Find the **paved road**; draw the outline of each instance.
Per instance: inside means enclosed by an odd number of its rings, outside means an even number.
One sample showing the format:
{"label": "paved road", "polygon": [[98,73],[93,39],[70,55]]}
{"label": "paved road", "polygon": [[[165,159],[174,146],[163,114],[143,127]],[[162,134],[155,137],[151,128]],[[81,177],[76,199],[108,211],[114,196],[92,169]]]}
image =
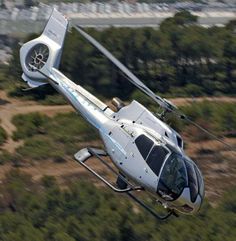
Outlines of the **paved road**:
{"label": "paved road", "polygon": [[[156,15],[154,16],[150,15],[139,17],[141,16],[116,16],[112,17],[107,15],[103,17],[101,16],[92,16],[78,15],[71,16],[72,21],[76,24],[80,25],[84,27],[89,27],[104,28],[112,26],[117,27],[142,27],[146,26],[158,28],[161,22],[167,17],[173,16],[173,12],[164,16],[160,16]],[[45,21],[21,20],[17,21],[7,20],[0,20],[0,34],[21,34],[32,33],[32,32],[36,33],[41,32],[45,25]],[[215,13],[214,15],[200,14],[199,17],[199,24],[208,27],[206,26],[220,25],[224,25],[231,20],[236,18],[236,13],[232,13],[228,14],[220,14]]]}

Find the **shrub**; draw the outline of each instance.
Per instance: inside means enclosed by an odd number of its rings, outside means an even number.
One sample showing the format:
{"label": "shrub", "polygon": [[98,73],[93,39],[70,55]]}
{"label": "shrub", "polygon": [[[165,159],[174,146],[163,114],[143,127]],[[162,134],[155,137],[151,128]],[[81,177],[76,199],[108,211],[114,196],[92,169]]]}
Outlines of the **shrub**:
{"label": "shrub", "polygon": [[17,151],[24,159],[38,160],[42,160],[50,158],[52,153],[53,148],[51,142],[47,138],[36,136],[38,137],[31,138],[26,140],[24,146],[18,148]]}
{"label": "shrub", "polygon": [[32,113],[25,115],[22,114],[14,116],[12,121],[15,126],[17,127],[17,132],[16,130],[13,134],[13,138],[14,140],[25,139],[33,136],[37,134],[41,134],[44,130],[44,126],[47,121],[49,121],[49,118],[46,116],[36,112],[34,113]]}
{"label": "shrub", "polygon": [[5,142],[7,138],[7,134],[5,130],[1,127],[0,128],[0,145],[1,145]]}
{"label": "shrub", "polygon": [[4,149],[0,154],[0,165],[2,165],[6,163],[7,162],[12,159],[12,155],[6,151]]}
{"label": "shrub", "polygon": [[204,95],[203,94],[203,88],[201,86],[193,84],[189,84],[184,87],[184,91],[186,92],[186,96],[192,96],[196,97]]}
{"label": "shrub", "polygon": [[44,115],[37,113],[33,113],[25,115],[18,115],[13,118],[13,122],[17,128],[13,136],[15,140],[25,140],[25,144],[17,149],[17,154],[13,162],[18,164],[22,163],[23,159],[30,160],[32,159],[35,160],[52,159],[56,162],[64,162],[66,155],[72,155],[78,150],[80,141],[87,141],[94,140],[98,138],[97,132],[86,123],[80,116],[75,113],[69,113],[59,114],[53,117],[48,117]]}

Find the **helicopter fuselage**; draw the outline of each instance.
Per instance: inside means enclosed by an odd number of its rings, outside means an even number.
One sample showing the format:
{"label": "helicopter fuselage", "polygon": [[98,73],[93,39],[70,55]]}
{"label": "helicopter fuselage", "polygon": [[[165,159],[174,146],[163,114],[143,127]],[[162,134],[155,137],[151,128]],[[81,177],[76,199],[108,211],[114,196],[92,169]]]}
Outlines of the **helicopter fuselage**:
{"label": "helicopter fuselage", "polygon": [[[170,208],[176,208],[175,201],[172,200],[168,201],[164,200],[157,192],[157,189],[159,178],[163,164],[159,168],[159,173],[156,173],[148,164],[137,145],[136,141],[137,137],[144,135],[149,137],[155,145],[164,148],[168,145],[165,158],[163,158],[162,163],[172,154],[172,150],[181,155],[184,154],[182,140],[179,134],[177,133],[165,123],[155,116],[141,104],[135,101],[116,112],[112,111],[107,105],[98,99],[79,85],[77,85],[65,76],[58,70],[53,68],[52,73],[53,77],[49,81],[52,86],[65,97],[78,112],[92,125],[98,130],[102,139],[107,152],[115,165],[124,176],[136,184],[141,186],[146,190],[156,195],[156,198]],[[180,201],[178,200],[177,205],[179,206],[186,201]],[[182,213],[186,211],[181,209]]]}

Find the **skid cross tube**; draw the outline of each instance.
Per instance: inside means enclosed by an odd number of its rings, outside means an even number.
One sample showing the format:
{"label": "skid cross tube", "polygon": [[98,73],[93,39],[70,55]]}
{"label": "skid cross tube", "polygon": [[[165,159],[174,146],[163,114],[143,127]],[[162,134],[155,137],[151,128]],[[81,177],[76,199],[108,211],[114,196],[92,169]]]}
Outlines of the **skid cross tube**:
{"label": "skid cross tube", "polygon": [[[143,188],[139,186],[135,186],[131,183],[122,175],[118,172],[105,161],[99,156],[100,155],[96,153],[93,148],[88,148],[88,151],[93,155],[99,159],[107,168],[120,178],[129,186],[131,187],[126,189],[129,189],[128,191],[134,191],[143,190]],[[124,190],[125,190],[125,189],[121,189]]]}
{"label": "skid cross tube", "polygon": [[[141,187],[136,187],[129,185],[130,187],[123,189],[118,188],[113,185],[108,181],[100,175],[85,163],[87,159],[88,159],[92,156],[94,156],[102,163],[111,171],[115,174],[119,176],[123,180],[127,183],[127,180],[121,175],[117,172],[107,163],[103,160],[97,152],[97,149],[91,148],[86,148],[82,150],[80,150],[84,152],[87,151],[86,159],[81,159],[81,160],[75,156],[75,158],[78,162],[80,164],[99,179],[110,188],[114,191],[119,193],[123,193],[136,190],[140,190],[143,188]],[[105,152],[102,154],[103,156],[107,155]]]}
{"label": "skid cross tube", "polygon": [[[147,205],[141,200],[131,193],[131,192],[144,190],[144,188],[143,187],[135,186],[131,183],[122,175],[118,172],[110,165],[104,160],[100,157],[103,156],[107,156],[108,154],[104,151],[98,149],[92,148],[84,148],[76,154],[75,155],[75,159],[84,167],[90,172],[94,175],[110,188],[114,191],[118,193],[126,193],[130,198],[147,211],[154,217],[160,220],[164,220],[171,216],[173,213],[176,217],[177,216],[173,210],[170,210],[166,215],[162,216],[156,213],[157,212]],[[112,172],[128,185],[128,187],[123,189],[119,188],[116,187],[100,175],[85,163],[91,156],[94,156],[104,165]],[[82,153],[79,156],[78,153]]]}

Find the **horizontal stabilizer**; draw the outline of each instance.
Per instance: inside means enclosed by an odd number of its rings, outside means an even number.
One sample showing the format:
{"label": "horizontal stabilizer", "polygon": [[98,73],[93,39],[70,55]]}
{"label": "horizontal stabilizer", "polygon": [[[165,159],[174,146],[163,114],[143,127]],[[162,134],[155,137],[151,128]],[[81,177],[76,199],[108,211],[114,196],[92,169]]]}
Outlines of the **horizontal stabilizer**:
{"label": "horizontal stabilizer", "polygon": [[27,85],[28,84],[30,88],[36,88],[43,85],[48,84],[48,82],[36,81],[29,79],[23,72],[22,77],[22,78],[26,83],[27,81]]}

